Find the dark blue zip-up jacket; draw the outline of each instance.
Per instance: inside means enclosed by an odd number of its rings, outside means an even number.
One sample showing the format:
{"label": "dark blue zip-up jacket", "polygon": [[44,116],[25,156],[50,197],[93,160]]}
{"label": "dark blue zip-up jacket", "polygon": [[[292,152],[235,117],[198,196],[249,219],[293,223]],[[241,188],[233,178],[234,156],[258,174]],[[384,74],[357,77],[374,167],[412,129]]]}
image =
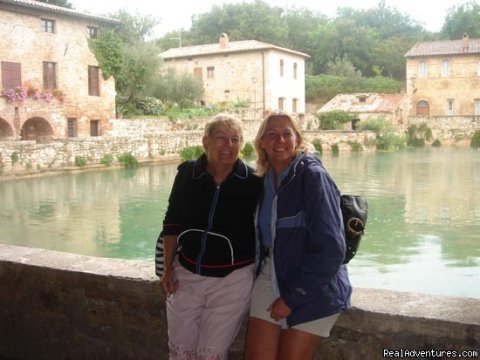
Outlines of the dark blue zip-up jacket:
{"label": "dark blue zip-up jacket", "polygon": [[217,185],[212,177],[206,170],[206,157],[203,155],[195,161],[188,161],[179,165],[178,170],[169,199],[169,205],[164,219],[162,235],[176,235],[178,244],[178,258],[180,263],[191,272],[204,276],[223,277],[235,270],[253,263],[255,259],[255,244],[254,213],[262,186],[261,179],[253,174],[253,170],[240,160],[236,161],[233,171],[222,184]]}
{"label": "dark blue zip-up jacket", "polygon": [[350,298],[352,290],[348,276],[346,265],[342,265],[345,252],[345,244],[343,222],[340,207],[340,191],[319,160],[314,156],[302,154],[298,157],[280,186],[274,199],[272,211],[273,233],[273,255],[272,260],[275,269],[274,288],[278,287],[278,291],[285,302],[293,311],[287,319],[288,326],[292,326],[321,318],[344,311],[350,307]]}

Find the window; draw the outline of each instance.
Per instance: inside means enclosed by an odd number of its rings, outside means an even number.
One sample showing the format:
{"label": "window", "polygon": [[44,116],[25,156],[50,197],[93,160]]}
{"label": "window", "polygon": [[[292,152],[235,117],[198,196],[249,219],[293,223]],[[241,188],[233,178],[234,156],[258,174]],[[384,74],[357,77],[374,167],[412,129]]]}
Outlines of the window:
{"label": "window", "polygon": [[295,98],[293,99],[292,100],[292,112],[296,113],[297,111],[298,101],[299,100]]}
{"label": "window", "polygon": [[100,120],[91,120],[90,123],[90,136],[99,136],[99,128]]}
{"label": "window", "polygon": [[198,79],[202,80],[203,74],[202,68],[200,67],[195,67],[194,70],[194,77]]}
{"label": "window", "polygon": [[474,100],[475,104],[475,114],[476,116],[480,116],[480,99],[476,99]]}
{"label": "window", "polygon": [[284,61],[282,58],[280,61],[280,77],[283,77],[284,75]]}
{"label": "window", "polygon": [[442,63],[441,72],[441,76],[444,77],[448,77],[450,74],[450,63],[446,60],[445,59]]}
{"label": "window", "polygon": [[284,110],[284,108],[285,98],[281,97],[279,98],[278,99],[278,109],[282,111]]}
{"label": "window", "polygon": [[88,26],[87,29],[87,34],[89,38],[96,39],[98,34],[98,29],[96,27]]}
{"label": "window", "polygon": [[293,66],[293,78],[296,79],[297,79],[297,63],[294,63]]}
{"label": "window", "polygon": [[75,118],[68,118],[67,121],[67,136],[70,137],[77,137],[77,119]]}
{"label": "window", "polygon": [[212,79],[210,78],[214,78],[214,67],[212,66],[208,67],[207,68],[207,78]]}
{"label": "window", "polygon": [[41,19],[41,28],[43,32],[54,33],[55,33],[55,21],[50,19]]}
{"label": "window", "polygon": [[99,67],[95,66],[88,66],[88,92],[89,96],[100,96],[99,85]]}
{"label": "window", "polygon": [[43,62],[43,88],[46,89],[56,89],[56,63],[50,62]]}
{"label": "window", "polygon": [[454,100],[452,99],[448,99],[447,102],[447,115],[452,116],[454,115]]}
{"label": "window", "polygon": [[427,74],[427,70],[426,63],[422,61],[422,62],[419,63],[418,76],[418,77],[423,78],[425,78]]}
{"label": "window", "polygon": [[21,86],[21,63],[7,62],[1,61],[1,69],[2,85],[3,89],[12,89]]}

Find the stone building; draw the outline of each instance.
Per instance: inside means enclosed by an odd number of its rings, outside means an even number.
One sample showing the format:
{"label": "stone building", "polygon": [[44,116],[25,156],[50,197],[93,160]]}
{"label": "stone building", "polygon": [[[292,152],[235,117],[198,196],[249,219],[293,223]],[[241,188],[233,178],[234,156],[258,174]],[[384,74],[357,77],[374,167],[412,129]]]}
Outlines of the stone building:
{"label": "stone building", "polygon": [[116,25],[118,20],[78,12],[73,10],[30,0],[0,0],[0,78],[1,94],[0,101],[0,139],[33,140],[40,142],[69,137],[85,137],[102,135],[106,130],[110,119],[115,118],[115,86],[113,76],[105,81],[94,54],[89,50],[88,39],[96,37],[102,27]]}
{"label": "stone building", "polygon": [[381,118],[395,126],[400,126],[406,122],[405,116],[406,98],[404,95],[396,93],[394,94],[378,93],[352,93],[350,94],[338,94],[318,110],[318,114],[334,111],[343,111],[349,113],[355,117],[351,124],[351,128],[355,129],[355,125],[358,121]]}
{"label": "stone building", "polygon": [[406,69],[407,95],[411,103],[409,116],[466,116],[471,117],[480,115],[480,39],[470,39],[466,33],[461,40],[423,42],[415,44],[406,54]]}
{"label": "stone building", "polygon": [[247,102],[256,116],[262,116],[270,110],[278,109],[295,114],[303,115],[305,111],[305,60],[309,55],[255,40],[235,41],[229,41],[227,34],[221,34],[218,43],[184,47],[170,49],[160,54],[168,67],[174,68],[177,73],[189,73],[202,80],[204,89],[202,104],[207,105],[226,103]]}

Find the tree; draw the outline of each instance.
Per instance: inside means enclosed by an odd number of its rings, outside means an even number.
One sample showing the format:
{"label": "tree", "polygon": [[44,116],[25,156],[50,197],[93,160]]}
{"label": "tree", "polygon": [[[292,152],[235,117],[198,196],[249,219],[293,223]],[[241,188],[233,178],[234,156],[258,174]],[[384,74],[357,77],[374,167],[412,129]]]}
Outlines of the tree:
{"label": "tree", "polygon": [[171,67],[163,76],[158,78],[155,84],[155,88],[153,93],[155,97],[161,100],[165,103],[176,104],[181,108],[192,105],[199,100],[203,92],[203,85],[201,80],[196,79],[193,75],[185,73],[177,74]]}
{"label": "tree", "polygon": [[449,9],[448,13],[441,31],[442,34],[450,39],[454,40],[461,39],[465,33],[472,38],[480,38],[480,5],[473,1],[472,1],[459,5],[455,6]]}
{"label": "tree", "polygon": [[98,38],[94,39],[89,39],[89,46],[99,63],[104,78],[107,79],[112,75],[116,79],[120,73],[123,65],[122,56],[122,51],[123,47],[120,38],[111,30],[100,31]]}
{"label": "tree", "polygon": [[146,43],[138,42],[134,44],[124,44],[122,55],[122,67],[116,78],[117,101],[117,105],[121,111],[126,108],[131,110],[136,108],[141,99],[152,94],[154,90],[155,79],[159,75],[161,59],[158,55],[158,50],[154,43]]}
{"label": "tree", "polygon": [[221,6],[215,5],[210,12],[197,16],[193,17],[191,30],[195,44],[204,44],[217,42],[218,38],[221,33],[227,33],[230,39],[239,40],[249,40],[254,39],[260,41],[270,42],[276,44],[281,44],[286,37],[287,29],[281,26],[281,18],[283,10],[278,7],[272,7],[263,1],[257,0],[253,3],[225,4]]}
{"label": "tree", "polygon": [[73,5],[68,2],[70,1],[66,0],[35,0],[35,1],[58,6],[73,9]]}
{"label": "tree", "polygon": [[342,59],[338,58],[333,62],[327,63],[326,74],[329,75],[333,75],[347,77],[361,77],[361,72],[355,69],[355,68],[348,58],[346,57]]}
{"label": "tree", "polygon": [[125,10],[120,9],[116,13],[109,15],[113,18],[119,20],[120,24],[117,31],[117,35],[121,38],[124,43],[133,44],[139,41],[144,42],[148,36],[152,35],[154,28],[159,23],[158,19],[150,15],[145,16],[138,14],[132,15]]}

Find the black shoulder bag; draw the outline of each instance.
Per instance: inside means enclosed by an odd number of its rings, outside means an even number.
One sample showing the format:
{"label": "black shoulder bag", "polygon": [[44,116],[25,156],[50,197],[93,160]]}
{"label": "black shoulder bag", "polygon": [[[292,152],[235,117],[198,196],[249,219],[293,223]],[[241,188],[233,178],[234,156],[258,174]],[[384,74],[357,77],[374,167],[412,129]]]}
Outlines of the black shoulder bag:
{"label": "black shoulder bag", "polygon": [[367,201],[363,196],[353,195],[341,195],[341,209],[343,218],[345,234],[346,248],[345,258],[343,264],[347,264],[356,254],[358,250],[361,238],[364,233],[368,214],[368,205]]}

